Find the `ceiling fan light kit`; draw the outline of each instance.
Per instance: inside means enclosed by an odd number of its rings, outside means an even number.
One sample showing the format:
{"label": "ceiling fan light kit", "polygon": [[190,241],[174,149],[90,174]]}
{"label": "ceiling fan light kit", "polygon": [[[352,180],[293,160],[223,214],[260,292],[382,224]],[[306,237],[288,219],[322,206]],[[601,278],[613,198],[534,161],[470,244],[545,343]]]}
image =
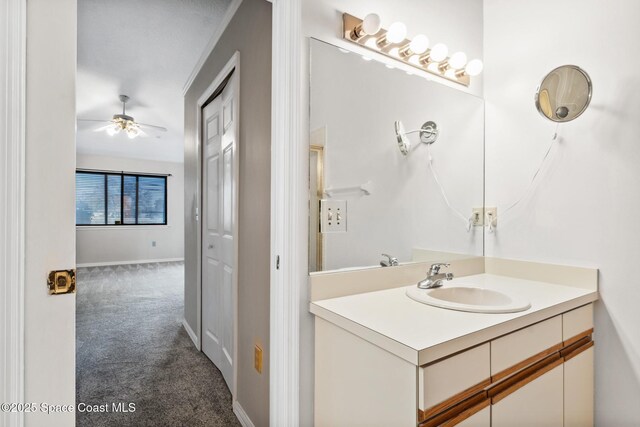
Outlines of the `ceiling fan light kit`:
{"label": "ceiling fan light kit", "polygon": [[[120,102],[122,102],[122,113],[113,115],[112,120],[108,121],[102,121],[110,124],[95,130],[100,131],[104,130],[111,136],[124,132],[131,140],[146,133],[140,127],[145,127],[164,132],[168,130],[163,127],[139,123],[131,116],[126,114],[126,104],[130,98],[126,95],[119,95]],[[78,120],[93,122],[102,120],[92,120],[80,119]]]}
{"label": "ceiling fan light kit", "polygon": [[126,95],[119,95],[119,98],[123,105],[123,110],[122,114],[114,114],[112,120],[113,124],[106,129],[107,133],[112,136],[117,134],[121,131],[124,131],[130,139],[133,139],[139,135],[140,131],[137,123],[135,122],[133,117],[126,114],[126,104],[129,100],[129,97]]}

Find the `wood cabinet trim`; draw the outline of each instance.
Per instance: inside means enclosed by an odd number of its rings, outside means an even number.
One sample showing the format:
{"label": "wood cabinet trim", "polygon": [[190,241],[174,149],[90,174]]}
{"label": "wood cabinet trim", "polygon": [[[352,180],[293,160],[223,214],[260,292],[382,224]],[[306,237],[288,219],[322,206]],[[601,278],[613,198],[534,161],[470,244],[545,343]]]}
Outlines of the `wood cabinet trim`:
{"label": "wood cabinet trim", "polygon": [[[465,419],[487,406],[492,402],[487,396],[486,391],[483,391],[454,406],[428,419],[419,425],[419,427],[433,427],[442,426],[446,423],[452,422],[460,417],[464,416]],[[460,419],[456,424],[462,421],[464,419]],[[449,425],[456,425],[454,424],[446,424]]]}
{"label": "wood cabinet trim", "polygon": [[[525,385],[533,379],[537,378],[536,374],[541,371],[546,372],[544,370],[547,366],[564,362],[558,351],[511,376],[503,381],[491,385],[487,390],[488,396],[492,398],[492,399],[500,395],[496,402]],[[505,392],[505,396],[501,396]]]}
{"label": "wood cabinet trim", "polygon": [[567,361],[594,346],[592,338],[593,327],[559,344],[553,346],[499,373],[423,411],[418,409],[418,427],[453,426],[463,421],[491,404],[495,404],[521,388]]}
{"label": "wood cabinet trim", "polygon": [[583,352],[594,346],[594,341],[590,340],[589,341],[582,345],[576,348],[572,351],[563,356],[563,358],[565,362],[577,356]]}
{"label": "wood cabinet trim", "polygon": [[441,412],[481,392],[491,384],[491,379],[487,378],[481,382],[429,408],[424,410],[418,410],[418,418],[419,422],[424,421],[431,417],[436,415]]}
{"label": "wood cabinet trim", "polygon": [[545,359],[545,364],[529,374],[529,375],[513,383],[508,381],[510,383],[508,387],[492,397],[491,398],[491,403],[495,404],[506,397],[548,372],[564,363],[564,359],[559,356],[559,354],[556,354],[548,358],[552,360],[549,364]]}
{"label": "wood cabinet trim", "polygon": [[542,359],[560,351],[563,347],[563,343],[559,343],[516,364],[504,370],[497,373],[491,377],[492,383],[498,382],[499,381],[510,376],[515,373],[533,364]]}
{"label": "wood cabinet trim", "polygon": [[563,342],[563,346],[566,347],[571,345],[578,341],[579,341],[585,337],[593,335],[594,329],[592,328],[589,329],[575,336],[568,339]]}
{"label": "wood cabinet trim", "polygon": [[491,404],[491,399],[486,399],[475,406],[474,406],[464,411],[449,421],[443,423],[440,427],[452,427],[460,423],[486,408]]}

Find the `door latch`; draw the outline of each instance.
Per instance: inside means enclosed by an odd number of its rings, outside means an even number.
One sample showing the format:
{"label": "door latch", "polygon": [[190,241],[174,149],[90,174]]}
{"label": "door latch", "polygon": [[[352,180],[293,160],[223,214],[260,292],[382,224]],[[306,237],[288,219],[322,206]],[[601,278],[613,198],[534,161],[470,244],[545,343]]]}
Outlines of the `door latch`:
{"label": "door latch", "polygon": [[54,295],[71,293],[75,293],[76,289],[76,273],[74,268],[70,270],[62,270],[49,272],[47,284],[50,295]]}

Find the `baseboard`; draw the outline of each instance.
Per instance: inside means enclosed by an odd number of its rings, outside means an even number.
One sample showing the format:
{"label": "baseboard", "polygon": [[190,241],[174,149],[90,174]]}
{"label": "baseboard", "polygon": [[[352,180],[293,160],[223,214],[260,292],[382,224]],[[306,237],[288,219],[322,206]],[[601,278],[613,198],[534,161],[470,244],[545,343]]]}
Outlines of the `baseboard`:
{"label": "baseboard", "polygon": [[88,267],[96,267],[107,266],[122,265],[141,264],[154,263],[175,262],[184,261],[184,258],[166,258],[162,259],[150,259],[142,260],[124,261],[102,262],[94,262],[77,264],[76,266],[77,268]]}
{"label": "baseboard", "polygon": [[182,324],[188,334],[193,342],[196,348],[199,349],[198,338],[196,334],[189,325],[186,321],[187,320],[183,319]]}
{"label": "baseboard", "polygon": [[243,427],[255,427],[253,423],[240,404],[236,399],[233,403],[233,411],[237,417]]}

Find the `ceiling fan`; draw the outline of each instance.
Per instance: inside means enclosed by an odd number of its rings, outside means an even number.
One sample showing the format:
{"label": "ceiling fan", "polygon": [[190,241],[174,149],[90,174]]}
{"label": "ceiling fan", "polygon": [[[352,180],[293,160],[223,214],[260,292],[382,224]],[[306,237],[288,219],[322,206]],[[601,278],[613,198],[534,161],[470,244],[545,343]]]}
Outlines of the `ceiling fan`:
{"label": "ceiling fan", "polygon": [[112,120],[103,120],[79,119],[79,121],[88,122],[108,123],[108,124],[94,130],[96,132],[106,131],[111,136],[115,135],[121,132],[125,132],[130,139],[134,139],[138,136],[146,136],[145,129],[165,132],[168,130],[163,127],[136,122],[132,116],[126,114],[126,104],[130,98],[126,95],[119,95],[119,98],[123,105],[122,108],[122,114],[114,114]]}

